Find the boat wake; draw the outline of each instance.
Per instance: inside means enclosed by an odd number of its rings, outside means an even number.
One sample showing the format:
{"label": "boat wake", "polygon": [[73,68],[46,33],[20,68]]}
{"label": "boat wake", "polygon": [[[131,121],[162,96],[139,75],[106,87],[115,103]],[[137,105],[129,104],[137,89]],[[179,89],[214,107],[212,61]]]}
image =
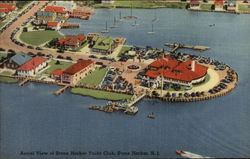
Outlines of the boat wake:
{"label": "boat wake", "polygon": [[213,157],[204,156],[197,154],[186,151],[177,151],[175,152],[183,157],[190,158],[211,158]]}

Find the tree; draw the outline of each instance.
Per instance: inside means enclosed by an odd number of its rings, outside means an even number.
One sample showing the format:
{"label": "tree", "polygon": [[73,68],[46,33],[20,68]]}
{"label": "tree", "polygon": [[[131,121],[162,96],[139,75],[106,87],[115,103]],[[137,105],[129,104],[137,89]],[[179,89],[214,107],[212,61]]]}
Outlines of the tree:
{"label": "tree", "polygon": [[60,64],[60,61],[58,59],[55,64],[58,65]]}

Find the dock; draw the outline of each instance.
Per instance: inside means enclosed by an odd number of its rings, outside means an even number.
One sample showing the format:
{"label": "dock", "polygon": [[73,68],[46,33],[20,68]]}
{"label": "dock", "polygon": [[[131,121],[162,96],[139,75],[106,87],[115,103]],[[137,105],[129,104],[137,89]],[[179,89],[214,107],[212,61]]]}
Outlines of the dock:
{"label": "dock", "polygon": [[65,91],[69,86],[70,88],[70,85],[66,85],[62,88],[61,88],[54,93],[56,95],[60,95],[63,91],[64,93],[64,89]]}
{"label": "dock", "polygon": [[22,86],[30,80],[30,78],[27,78],[25,79],[19,83],[19,87]]}
{"label": "dock", "polygon": [[197,50],[201,51],[205,51],[211,48],[204,46],[198,46],[200,45],[194,46],[192,46],[180,44],[173,43],[175,44],[167,43],[165,44],[164,45],[175,49],[171,50],[171,52],[175,52],[178,48],[183,48]]}
{"label": "dock", "polygon": [[139,96],[138,97],[134,96],[131,98],[133,100],[128,103],[128,107],[134,106],[133,105],[141,100],[146,94],[144,94],[146,93],[142,94]]}
{"label": "dock", "polygon": [[75,24],[65,23],[61,25],[61,28],[67,29],[67,28],[71,29],[72,28],[80,28],[80,25],[79,24]]}

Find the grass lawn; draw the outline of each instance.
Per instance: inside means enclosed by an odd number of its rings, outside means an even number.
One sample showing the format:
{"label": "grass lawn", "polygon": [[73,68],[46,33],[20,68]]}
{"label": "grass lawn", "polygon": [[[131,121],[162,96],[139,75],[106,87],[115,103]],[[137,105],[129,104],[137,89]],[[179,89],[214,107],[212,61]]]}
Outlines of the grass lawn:
{"label": "grass lawn", "polygon": [[81,85],[81,84],[91,86],[95,86],[99,85],[102,80],[103,79],[105,75],[108,70],[107,68],[101,68],[103,69],[97,68],[96,70],[86,77],[81,80],[76,84]]}
{"label": "grass lawn", "polygon": [[[184,2],[167,2],[159,1],[161,2],[154,1],[156,2],[144,1],[140,1],[136,0],[138,1],[132,1],[132,7],[135,8],[176,8],[185,9],[186,7],[186,3]],[[97,4],[93,5],[93,7],[100,8],[105,7],[103,8],[109,7],[107,8],[116,6],[118,8],[130,8],[131,6],[131,5],[130,1],[116,1],[112,4]]]}
{"label": "grass lawn", "polygon": [[60,61],[60,64],[57,65],[56,62],[56,60],[52,60],[49,62],[49,66],[51,66],[42,73],[46,74],[50,74],[57,69],[62,69],[63,70],[67,68],[72,65],[74,64],[70,62],[68,62]]}
{"label": "grass lawn", "polygon": [[0,82],[7,83],[14,83],[18,82],[18,79],[8,78],[10,77],[4,77],[0,76]]}
{"label": "grass lawn", "polygon": [[0,28],[6,24],[6,22],[0,22]]}
{"label": "grass lawn", "polygon": [[6,57],[8,55],[5,53],[0,53],[0,60],[2,57]]}
{"label": "grass lawn", "polygon": [[0,74],[5,75],[13,75],[15,73],[8,71],[4,71],[0,73]]}
{"label": "grass lawn", "polygon": [[193,87],[197,87],[205,84],[210,80],[210,75],[207,74],[205,78],[205,81],[201,83],[193,85]]}
{"label": "grass lawn", "polygon": [[24,32],[20,35],[20,39],[24,42],[31,45],[37,46],[49,41],[53,39],[54,38],[60,38],[64,37],[57,32],[57,31],[34,31],[30,32]]}
{"label": "grass lawn", "polygon": [[118,57],[121,57],[125,52],[130,50],[132,48],[129,46],[123,46],[118,55]]}
{"label": "grass lawn", "polygon": [[129,99],[133,96],[129,95],[116,93],[104,91],[96,90],[81,88],[72,88],[71,91],[72,93],[77,94],[89,96],[91,96],[95,98],[101,99],[112,100],[120,100]]}
{"label": "grass lawn", "polygon": [[238,9],[241,11],[250,11],[250,5],[245,5],[239,4]]}
{"label": "grass lawn", "polygon": [[203,4],[205,3],[201,4],[200,9],[205,10],[211,10],[211,8],[212,4]]}

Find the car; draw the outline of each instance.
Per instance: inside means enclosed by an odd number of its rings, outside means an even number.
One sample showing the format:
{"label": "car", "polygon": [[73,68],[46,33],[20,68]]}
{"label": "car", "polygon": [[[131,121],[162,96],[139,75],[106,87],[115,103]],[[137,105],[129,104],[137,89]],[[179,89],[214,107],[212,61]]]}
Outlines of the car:
{"label": "car", "polygon": [[44,50],[42,48],[38,47],[36,47],[36,50]]}
{"label": "car", "polygon": [[34,48],[33,46],[27,46],[27,48],[31,49],[35,49]]}
{"label": "car", "polygon": [[106,57],[101,57],[100,59],[104,60],[108,60],[108,58]]}
{"label": "car", "polygon": [[98,58],[94,55],[90,55],[89,58]]}

